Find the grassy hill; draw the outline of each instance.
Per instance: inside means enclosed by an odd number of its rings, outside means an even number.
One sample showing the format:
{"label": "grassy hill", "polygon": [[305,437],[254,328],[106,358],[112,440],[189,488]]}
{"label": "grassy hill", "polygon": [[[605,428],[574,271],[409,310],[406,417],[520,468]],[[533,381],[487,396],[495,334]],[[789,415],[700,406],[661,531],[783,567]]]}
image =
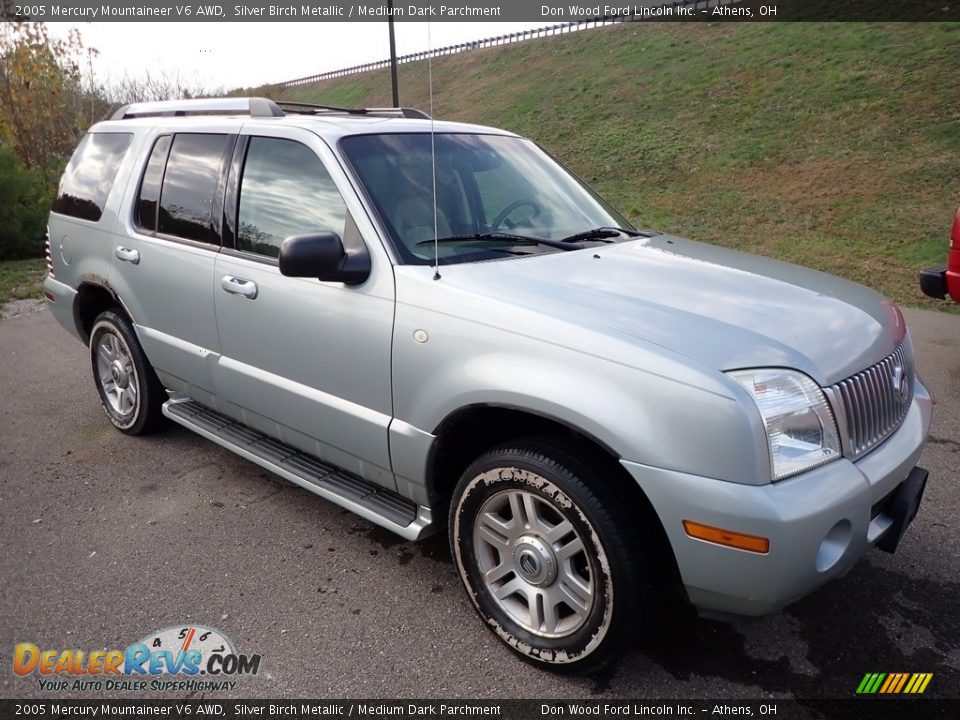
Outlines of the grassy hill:
{"label": "grassy hill", "polygon": [[[645,24],[604,28],[438,59],[433,64],[435,117],[501,126],[537,140],[571,167],[639,225],[778,257],[839,274],[875,287],[904,304],[944,307],[926,300],[917,287],[916,271],[922,266],[945,261],[950,226],[960,195],[960,24]],[[343,105],[390,105],[389,71],[378,71],[296,89],[285,98]],[[427,66],[422,62],[400,66],[401,103],[428,109]]]}

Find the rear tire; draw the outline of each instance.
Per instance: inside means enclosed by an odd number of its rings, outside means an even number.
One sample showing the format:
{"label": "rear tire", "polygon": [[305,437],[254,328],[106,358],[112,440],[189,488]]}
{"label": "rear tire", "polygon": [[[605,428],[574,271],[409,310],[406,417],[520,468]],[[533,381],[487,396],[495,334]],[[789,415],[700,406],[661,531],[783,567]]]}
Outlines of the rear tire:
{"label": "rear tire", "polygon": [[632,518],[603,477],[575,455],[547,441],[537,439],[505,444],[482,455],[464,472],[452,497],[449,522],[451,552],[465,587],[480,616],[501,640],[527,661],[553,671],[591,673],[607,663],[629,635],[635,619],[643,620],[648,614],[648,601],[642,580],[648,576],[637,543],[639,518]]}
{"label": "rear tire", "polygon": [[163,423],[162,406],[168,396],[145,355],[128,318],[116,310],[107,310],[96,317],[90,335],[89,348],[94,380],[102,406],[112,424],[122,432],[133,435],[147,434],[156,431]]}

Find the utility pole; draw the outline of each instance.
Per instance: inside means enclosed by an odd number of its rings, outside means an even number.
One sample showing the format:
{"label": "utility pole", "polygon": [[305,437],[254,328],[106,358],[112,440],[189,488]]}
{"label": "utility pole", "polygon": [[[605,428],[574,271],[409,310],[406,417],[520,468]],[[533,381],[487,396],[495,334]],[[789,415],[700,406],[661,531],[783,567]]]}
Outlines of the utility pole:
{"label": "utility pole", "polygon": [[389,36],[392,91],[392,95],[393,107],[400,107],[399,102],[398,83],[397,64],[393,12],[393,0],[387,0]]}

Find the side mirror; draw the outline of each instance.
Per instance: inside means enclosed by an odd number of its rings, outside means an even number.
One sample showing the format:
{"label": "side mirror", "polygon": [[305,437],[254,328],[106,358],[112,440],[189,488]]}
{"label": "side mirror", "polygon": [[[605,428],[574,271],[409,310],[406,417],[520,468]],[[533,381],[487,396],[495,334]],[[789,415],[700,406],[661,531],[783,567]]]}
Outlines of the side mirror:
{"label": "side mirror", "polygon": [[279,255],[279,267],[281,274],[291,277],[305,277],[316,278],[322,281],[341,282],[348,284],[358,284],[364,282],[369,276],[371,268],[369,255],[365,249],[349,253],[345,250],[340,236],[332,232],[320,232],[287,237],[281,245]]}

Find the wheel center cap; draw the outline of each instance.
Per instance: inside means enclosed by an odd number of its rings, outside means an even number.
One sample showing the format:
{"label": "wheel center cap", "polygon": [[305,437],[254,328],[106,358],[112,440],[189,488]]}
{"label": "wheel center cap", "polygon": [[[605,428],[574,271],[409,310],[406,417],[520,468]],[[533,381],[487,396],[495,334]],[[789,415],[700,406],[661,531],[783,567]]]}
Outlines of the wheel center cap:
{"label": "wheel center cap", "polygon": [[540,587],[549,586],[557,577],[557,561],[552,549],[538,538],[531,536],[523,536],[516,542],[513,553],[514,565],[519,576],[528,583]]}
{"label": "wheel center cap", "polygon": [[126,388],[128,384],[129,380],[128,374],[120,362],[116,361],[111,366],[111,376],[116,385],[121,388]]}

